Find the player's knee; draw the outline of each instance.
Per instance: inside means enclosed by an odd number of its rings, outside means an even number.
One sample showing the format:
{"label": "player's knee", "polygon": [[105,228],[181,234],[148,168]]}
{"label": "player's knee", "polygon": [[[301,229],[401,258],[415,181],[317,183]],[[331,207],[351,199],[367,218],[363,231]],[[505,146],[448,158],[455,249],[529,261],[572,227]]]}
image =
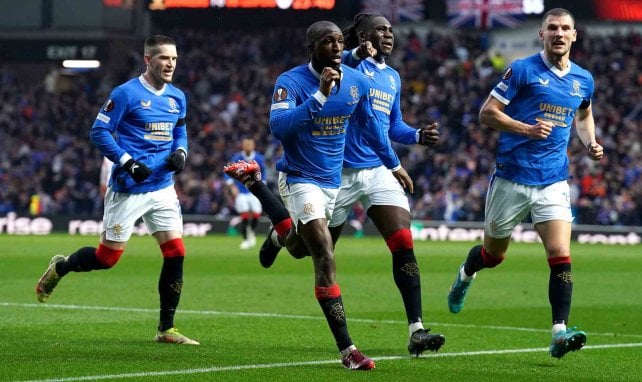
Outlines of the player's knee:
{"label": "player's knee", "polygon": [[565,256],[548,257],[548,263],[550,267],[552,267],[561,264],[571,264],[571,258],[569,254]]}
{"label": "player's knee", "polygon": [[393,233],[393,234],[386,238],[386,242],[391,252],[395,252],[400,250],[404,250],[413,248],[412,234],[409,228],[405,228],[397,231]]}
{"label": "player's knee", "polygon": [[112,268],[119,260],[124,250],[119,250],[113,249],[104,245],[100,244],[96,250],[96,257],[101,265],[106,269]]}
{"label": "player's knee", "polygon": [[166,258],[185,257],[185,249],[184,244],[182,238],[177,238],[168,241],[160,245],[160,247],[163,257]]}

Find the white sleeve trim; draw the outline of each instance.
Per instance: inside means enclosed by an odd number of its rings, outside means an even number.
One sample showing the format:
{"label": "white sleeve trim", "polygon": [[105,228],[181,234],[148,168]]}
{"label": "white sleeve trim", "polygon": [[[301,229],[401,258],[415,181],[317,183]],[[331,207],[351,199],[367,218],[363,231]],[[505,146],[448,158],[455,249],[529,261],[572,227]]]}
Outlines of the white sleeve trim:
{"label": "white sleeve trim", "polygon": [[125,153],[120,157],[119,162],[121,166],[124,166],[125,163],[131,159],[132,159],[131,155],[127,153]]}
{"label": "white sleeve trim", "polygon": [[313,97],[320,103],[323,105],[327,102],[327,97],[319,90],[318,90],[311,96]]}
{"label": "white sleeve trim", "polygon": [[502,96],[496,91],[493,89],[490,94],[500,102],[504,104],[504,105],[508,105],[510,102],[511,101]]}

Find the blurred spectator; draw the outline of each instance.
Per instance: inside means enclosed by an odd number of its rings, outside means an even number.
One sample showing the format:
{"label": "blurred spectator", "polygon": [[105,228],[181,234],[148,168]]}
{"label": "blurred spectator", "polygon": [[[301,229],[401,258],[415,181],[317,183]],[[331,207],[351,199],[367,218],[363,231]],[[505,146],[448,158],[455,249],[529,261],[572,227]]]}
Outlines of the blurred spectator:
{"label": "blurred spectator", "polygon": [[[424,36],[412,29],[405,35],[397,33],[397,48],[389,61],[399,71],[404,85],[401,106],[408,123],[418,126],[434,121],[441,123],[441,142],[434,149],[398,148],[402,163],[417,184],[411,203],[414,219],[462,221],[483,219],[485,194],[494,165],[495,132],[479,125],[477,114],[481,104],[508,62],[497,52],[487,50],[487,37],[472,31],[438,31],[430,29]],[[176,37],[181,55],[175,82],[188,96],[190,153],[189,166],[175,178],[184,214],[235,215],[233,199],[226,197],[222,168],[237,149],[231,143],[247,136],[256,140],[257,150],[265,153],[267,175],[274,171],[274,164],[282,149],[269,133],[268,116],[273,84],[277,74],[307,59],[291,46],[302,46],[304,33],[287,28],[274,28],[255,32],[223,30],[213,33],[185,30],[163,32]],[[100,216],[102,205],[99,176],[102,158],[88,141],[88,133],[94,119],[96,107],[114,85],[139,69],[130,64],[130,72],[118,73],[104,69],[71,77],[52,73],[38,85],[26,85],[5,67],[0,68],[0,136],[4,149],[0,151],[0,213],[28,214],[32,195],[39,195],[40,213]],[[642,225],[642,35],[632,30],[611,35],[591,35],[581,30],[571,58],[594,74],[596,86],[594,108],[598,136],[607,154],[598,167],[584,159],[584,148],[574,136],[569,147],[572,201],[577,224]],[[52,88],[64,76],[64,88]],[[220,49],[202,49],[213,45]]]}

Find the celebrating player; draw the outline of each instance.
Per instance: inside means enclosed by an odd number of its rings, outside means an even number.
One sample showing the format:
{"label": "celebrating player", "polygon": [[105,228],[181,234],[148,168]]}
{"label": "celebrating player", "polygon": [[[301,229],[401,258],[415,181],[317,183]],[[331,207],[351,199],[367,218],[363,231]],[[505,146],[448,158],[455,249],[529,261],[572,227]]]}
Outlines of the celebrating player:
{"label": "celebrating player", "polygon": [[147,69],[143,74],[115,88],[97,116],[90,133],[91,140],[105,157],[115,163],[105,197],[103,228],[98,247],[82,247],[67,257],[60,255],[54,255],[36,287],[36,295],[40,302],[46,302],[61,279],[70,272],[85,272],[112,268],[117,263],[125,249],[137,219],[142,218],[150,232],[158,242],[163,258],[163,263],[158,284],[160,299],[160,320],[155,340],[159,342],[195,345],[200,343],[178,332],[174,325],[174,317],[181,295],[183,284],[183,265],[185,250],[182,238],[183,223],[180,206],[174,186],[173,175],[184,169],[187,155],[186,100],[183,92],[171,84],[177,61],[176,41],[166,36],[157,35],[146,39],[144,46],[144,61]]}
{"label": "celebrating player", "polygon": [[513,230],[529,212],[537,232],[544,245],[550,269],[548,292],[552,313],[552,339],[549,351],[553,357],[560,358],[570,351],[579,350],[585,343],[587,334],[575,328],[566,328],[570,313],[573,282],[571,267],[570,247],[572,215],[569,196],[567,149],[573,124],[581,141],[586,146],[588,158],[599,161],[603,156],[603,148],[596,141],[591,99],[595,88],[591,74],[570,60],[570,49],[577,35],[572,14],[565,9],[554,8],[544,14],[539,34],[544,48],[542,52],[513,62],[490,94],[480,111],[480,119],[483,124],[501,132],[496,158],[496,167],[487,195],[485,214],[485,232],[483,245],[474,246],[461,266],[448,295],[448,307],[453,314],[461,311],[467,292],[477,272],[485,268],[493,268],[504,260]]}
{"label": "celebrating player", "polygon": [[[414,251],[410,225],[411,216],[408,200],[402,188],[363,137],[361,129],[353,124],[358,120],[352,119],[347,133],[341,185],[329,227],[335,245],[338,240],[353,205],[360,201],[386,242],[392,254],[393,277],[402,297],[409,326],[409,340],[408,351],[417,356],[426,350],[436,351],[446,342],[442,334],[432,334],[423,327],[420,274]],[[400,106],[401,80],[397,71],[386,64],[385,59],[392,53],[394,42],[393,27],[385,17],[375,14],[359,14],[354,19],[354,23],[343,31],[346,47],[352,50],[344,53],[343,61],[350,66],[355,67],[369,79],[372,108],[379,122],[377,128],[393,140],[402,143],[432,145],[438,141],[438,132],[436,123],[417,129],[411,127],[403,121]]]}
{"label": "celebrating player", "polygon": [[[282,207],[270,192],[252,191],[259,197],[281,240],[287,236],[287,242],[302,241],[312,258],[315,272],[315,294],[335,339],[344,367],[353,370],[369,370],[375,367],[374,361],[361,353],[354,345],[349,335],[340,287],[337,282],[332,240],[327,224],[331,216],[340,184],[346,128],[351,117],[359,119],[364,137],[401,184],[413,191],[412,181],[401,166],[386,134],[374,126],[376,119],[370,106],[367,79],[355,70],[341,64],[341,55],[344,47],[342,31],[332,22],[323,21],[312,24],[306,31],[306,40],[311,58],[310,63],[298,66],[280,75],[275,84],[270,116],[271,131],[284,147],[284,155],[276,165],[279,172],[279,191],[287,209],[283,211]],[[259,172],[256,163],[238,162],[225,167],[226,174],[245,180],[250,190],[261,183],[251,178]],[[274,210],[279,216],[270,213],[269,207]]]}

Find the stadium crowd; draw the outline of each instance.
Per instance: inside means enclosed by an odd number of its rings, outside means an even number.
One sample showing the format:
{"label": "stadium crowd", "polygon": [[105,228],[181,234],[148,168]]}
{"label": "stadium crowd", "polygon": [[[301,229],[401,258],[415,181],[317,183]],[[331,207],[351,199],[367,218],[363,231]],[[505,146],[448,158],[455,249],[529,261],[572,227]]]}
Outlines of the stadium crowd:
{"label": "stadium crowd", "polygon": [[[414,219],[456,221],[482,221],[486,189],[493,170],[496,132],[479,125],[478,109],[508,63],[500,56],[489,51],[486,37],[478,32],[429,30],[425,35],[414,32],[397,33],[396,48],[390,62],[402,75],[402,108],[406,122],[419,127],[430,121],[441,122],[441,142],[434,148],[395,146],[403,164],[415,181],[411,204]],[[233,200],[226,190],[222,167],[237,150],[243,137],[254,137],[259,151],[265,154],[270,187],[275,187],[274,164],[282,150],[269,133],[268,116],[274,81],[278,73],[306,60],[302,34],[284,28],[258,31],[217,31],[213,33],[186,30],[163,32],[177,39],[179,55],[175,83],[186,92],[189,102],[187,122],[190,146],[187,168],[175,178],[184,214],[234,215]],[[102,158],[89,141],[88,134],[98,111],[112,87],[142,72],[134,63],[143,61],[136,58],[128,71],[118,73],[107,69],[75,75],[69,79],[53,71],[37,85],[27,84],[6,66],[0,68],[0,138],[3,148],[0,152],[0,216],[13,211],[20,215],[44,215],[63,214],[98,217],[102,215],[102,197],[99,187],[99,174]],[[597,164],[589,160],[578,138],[574,135],[569,146],[572,200],[577,224],[642,225],[642,36],[634,30],[611,35],[590,35],[580,30],[571,58],[594,74],[596,87],[593,103],[598,139],[605,149],[606,158]]]}

